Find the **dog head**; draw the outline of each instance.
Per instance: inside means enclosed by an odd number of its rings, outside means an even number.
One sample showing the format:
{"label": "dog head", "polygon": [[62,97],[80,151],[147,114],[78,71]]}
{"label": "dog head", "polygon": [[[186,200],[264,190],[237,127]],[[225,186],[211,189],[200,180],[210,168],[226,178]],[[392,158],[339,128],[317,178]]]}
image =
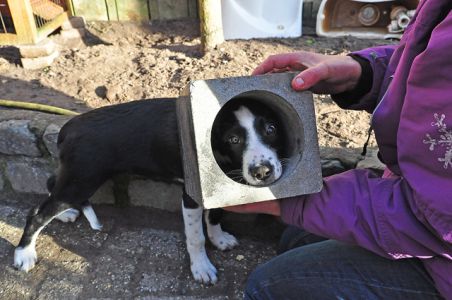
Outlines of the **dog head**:
{"label": "dog head", "polygon": [[264,186],[272,184],[281,177],[283,168],[281,161],[285,141],[284,131],[279,120],[275,113],[263,104],[251,99],[239,99],[242,101],[235,101],[229,105],[225,105],[215,120],[212,133],[212,146],[214,151],[214,155],[220,167],[228,176],[237,181],[256,186]]}

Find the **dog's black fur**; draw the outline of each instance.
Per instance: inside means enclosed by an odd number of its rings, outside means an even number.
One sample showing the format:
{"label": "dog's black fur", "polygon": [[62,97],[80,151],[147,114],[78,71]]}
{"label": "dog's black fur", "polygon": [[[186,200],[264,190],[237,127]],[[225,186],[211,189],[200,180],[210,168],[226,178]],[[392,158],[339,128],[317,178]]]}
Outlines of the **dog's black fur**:
{"label": "dog's black fur", "polygon": [[[183,174],[178,133],[175,99],[169,98],[137,101],[96,109],[75,117],[66,123],[61,130],[58,138],[59,158],[59,166],[56,176],[51,177],[48,182],[49,196],[47,200],[32,211],[27,220],[23,235],[16,250],[15,259],[15,266],[26,271],[32,268],[36,260],[34,245],[38,234],[47,223],[69,209],[75,209],[83,211],[94,230],[101,228],[88,200],[106,180],[117,174],[126,173],[142,175],[155,180],[181,182]],[[220,114],[215,122],[212,142],[217,161],[225,173],[242,168],[241,154],[246,143],[246,133],[243,128],[237,125],[237,119],[231,114],[231,110],[238,109],[239,105],[233,104],[227,113]],[[254,125],[266,144],[280,152],[283,136],[275,134],[277,119],[250,100],[247,107],[257,115]],[[192,261],[192,272],[196,279],[206,282],[216,282],[215,269],[203,253],[197,253],[193,259],[190,248],[192,244],[187,233],[187,245]],[[226,249],[235,246],[237,242],[234,237],[219,230],[222,234],[219,249]],[[184,192],[183,199],[183,209],[194,211],[200,209],[198,204]],[[208,220],[210,226],[218,226],[222,210],[218,209],[209,211]],[[262,179],[271,172],[269,163],[260,158]],[[204,235],[195,237],[197,243],[204,247]],[[230,143],[233,136],[240,138],[240,143]],[[184,219],[192,215],[184,213]],[[29,249],[27,253],[20,253],[25,249]],[[198,260],[198,268],[193,260]]]}

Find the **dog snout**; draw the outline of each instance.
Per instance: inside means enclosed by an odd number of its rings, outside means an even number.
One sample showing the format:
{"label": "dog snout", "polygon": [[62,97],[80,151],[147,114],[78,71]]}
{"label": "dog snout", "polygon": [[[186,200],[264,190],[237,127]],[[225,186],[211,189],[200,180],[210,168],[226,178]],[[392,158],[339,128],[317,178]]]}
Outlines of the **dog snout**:
{"label": "dog snout", "polygon": [[263,181],[269,178],[273,173],[273,167],[268,163],[264,163],[262,164],[258,164],[250,167],[249,171],[252,177],[258,180]]}

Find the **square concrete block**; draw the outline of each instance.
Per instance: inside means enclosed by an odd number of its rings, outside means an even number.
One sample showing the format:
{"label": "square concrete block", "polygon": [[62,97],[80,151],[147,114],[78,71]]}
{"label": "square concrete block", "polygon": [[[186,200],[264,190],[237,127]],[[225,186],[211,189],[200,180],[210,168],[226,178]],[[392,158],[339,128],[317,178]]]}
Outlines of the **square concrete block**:
{"label": "square concrete block", "polygon": [[85,28],[85,24],[86,24],[84,17],[80,16],[72,16],[67,20],[64,22],[63,22],[61,26],[62,30],[70,30],[76,28]]}
{"label": "square concrete block", "polygon": [[45,57],[50,55],[55,52],[56,48],[56,45],[51,39],[47,38],[42,41],[36,44],[32,44],[22,45],[18,46],[22,58],[32,58]]}
{"label": "square concrete block", "polygon": [[29,70],[41,69],[45,67],[50,66],[53,62],[59,55],[59,51],[55,50],[53,53],[47,56],[32,58],[21,58],[21,62],[24,69],[31,69]]}
{"label": "square concrete block", "polygon": [[[313,99],[311,92],[296,92],[291,88],[290,83],[294,75],[290,73],[280,73],[249,77],[241,77],[207,80],[201,80],[192,82],[178,100],[178,119],[184,166],[184,176],[186,192],[196,201],[208,209],[282,198],[318,192],[322,187],[321,168]],[[289,154],[281,178],[269,186],[250,186],[235,181],[225,174],[215,160],[211,144],[211,136],[214,120],[222,108],[231,100],[242,97],[250,98],[261,103],[277,114],[287,135],[287,150]]]}

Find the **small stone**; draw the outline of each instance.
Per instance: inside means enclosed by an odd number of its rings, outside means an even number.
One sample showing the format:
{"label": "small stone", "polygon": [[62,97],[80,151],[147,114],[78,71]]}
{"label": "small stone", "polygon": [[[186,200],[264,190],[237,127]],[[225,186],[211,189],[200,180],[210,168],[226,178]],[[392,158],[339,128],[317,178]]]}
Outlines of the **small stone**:
{"label": "small stone", "polygon": [[61,128],[61,127],[55,124],[51,124],[49,125],[48,125],[43,135],[43,141],[47,149],[51,155],[51,156],[55,158],[58,157],[58,153],[57,142],[59,132]]}
{"label": "small stone", "polygon": [[71,17],[61,25],[62,30],[70,30],[76,28],[85,28],[86,23],[84,18],[80,16],[75,16]]}
{"label": "small stone", "polygon": [[28,193],[46,194],[48,193],[46,184],[47,180],[51,175],[50,167],[46,165],[46,162],[40,161],[29,161],[13,162],[9,161],[11,162],[7,162],[6,171],[6,176],[15,192]]}
{"label": "small stone", "polygon": [[237,255],[235,259],[238,261],[242,261],[245,257],[242,255]]}
{"label": "small stone", "polygon": [[7,121],[0,122],[0,153],[11,155],[23,155],[33,157],[38,157],[42,155],[36,144],[37,140],[36,136],[29,130],[30,120],[9,120]]}

